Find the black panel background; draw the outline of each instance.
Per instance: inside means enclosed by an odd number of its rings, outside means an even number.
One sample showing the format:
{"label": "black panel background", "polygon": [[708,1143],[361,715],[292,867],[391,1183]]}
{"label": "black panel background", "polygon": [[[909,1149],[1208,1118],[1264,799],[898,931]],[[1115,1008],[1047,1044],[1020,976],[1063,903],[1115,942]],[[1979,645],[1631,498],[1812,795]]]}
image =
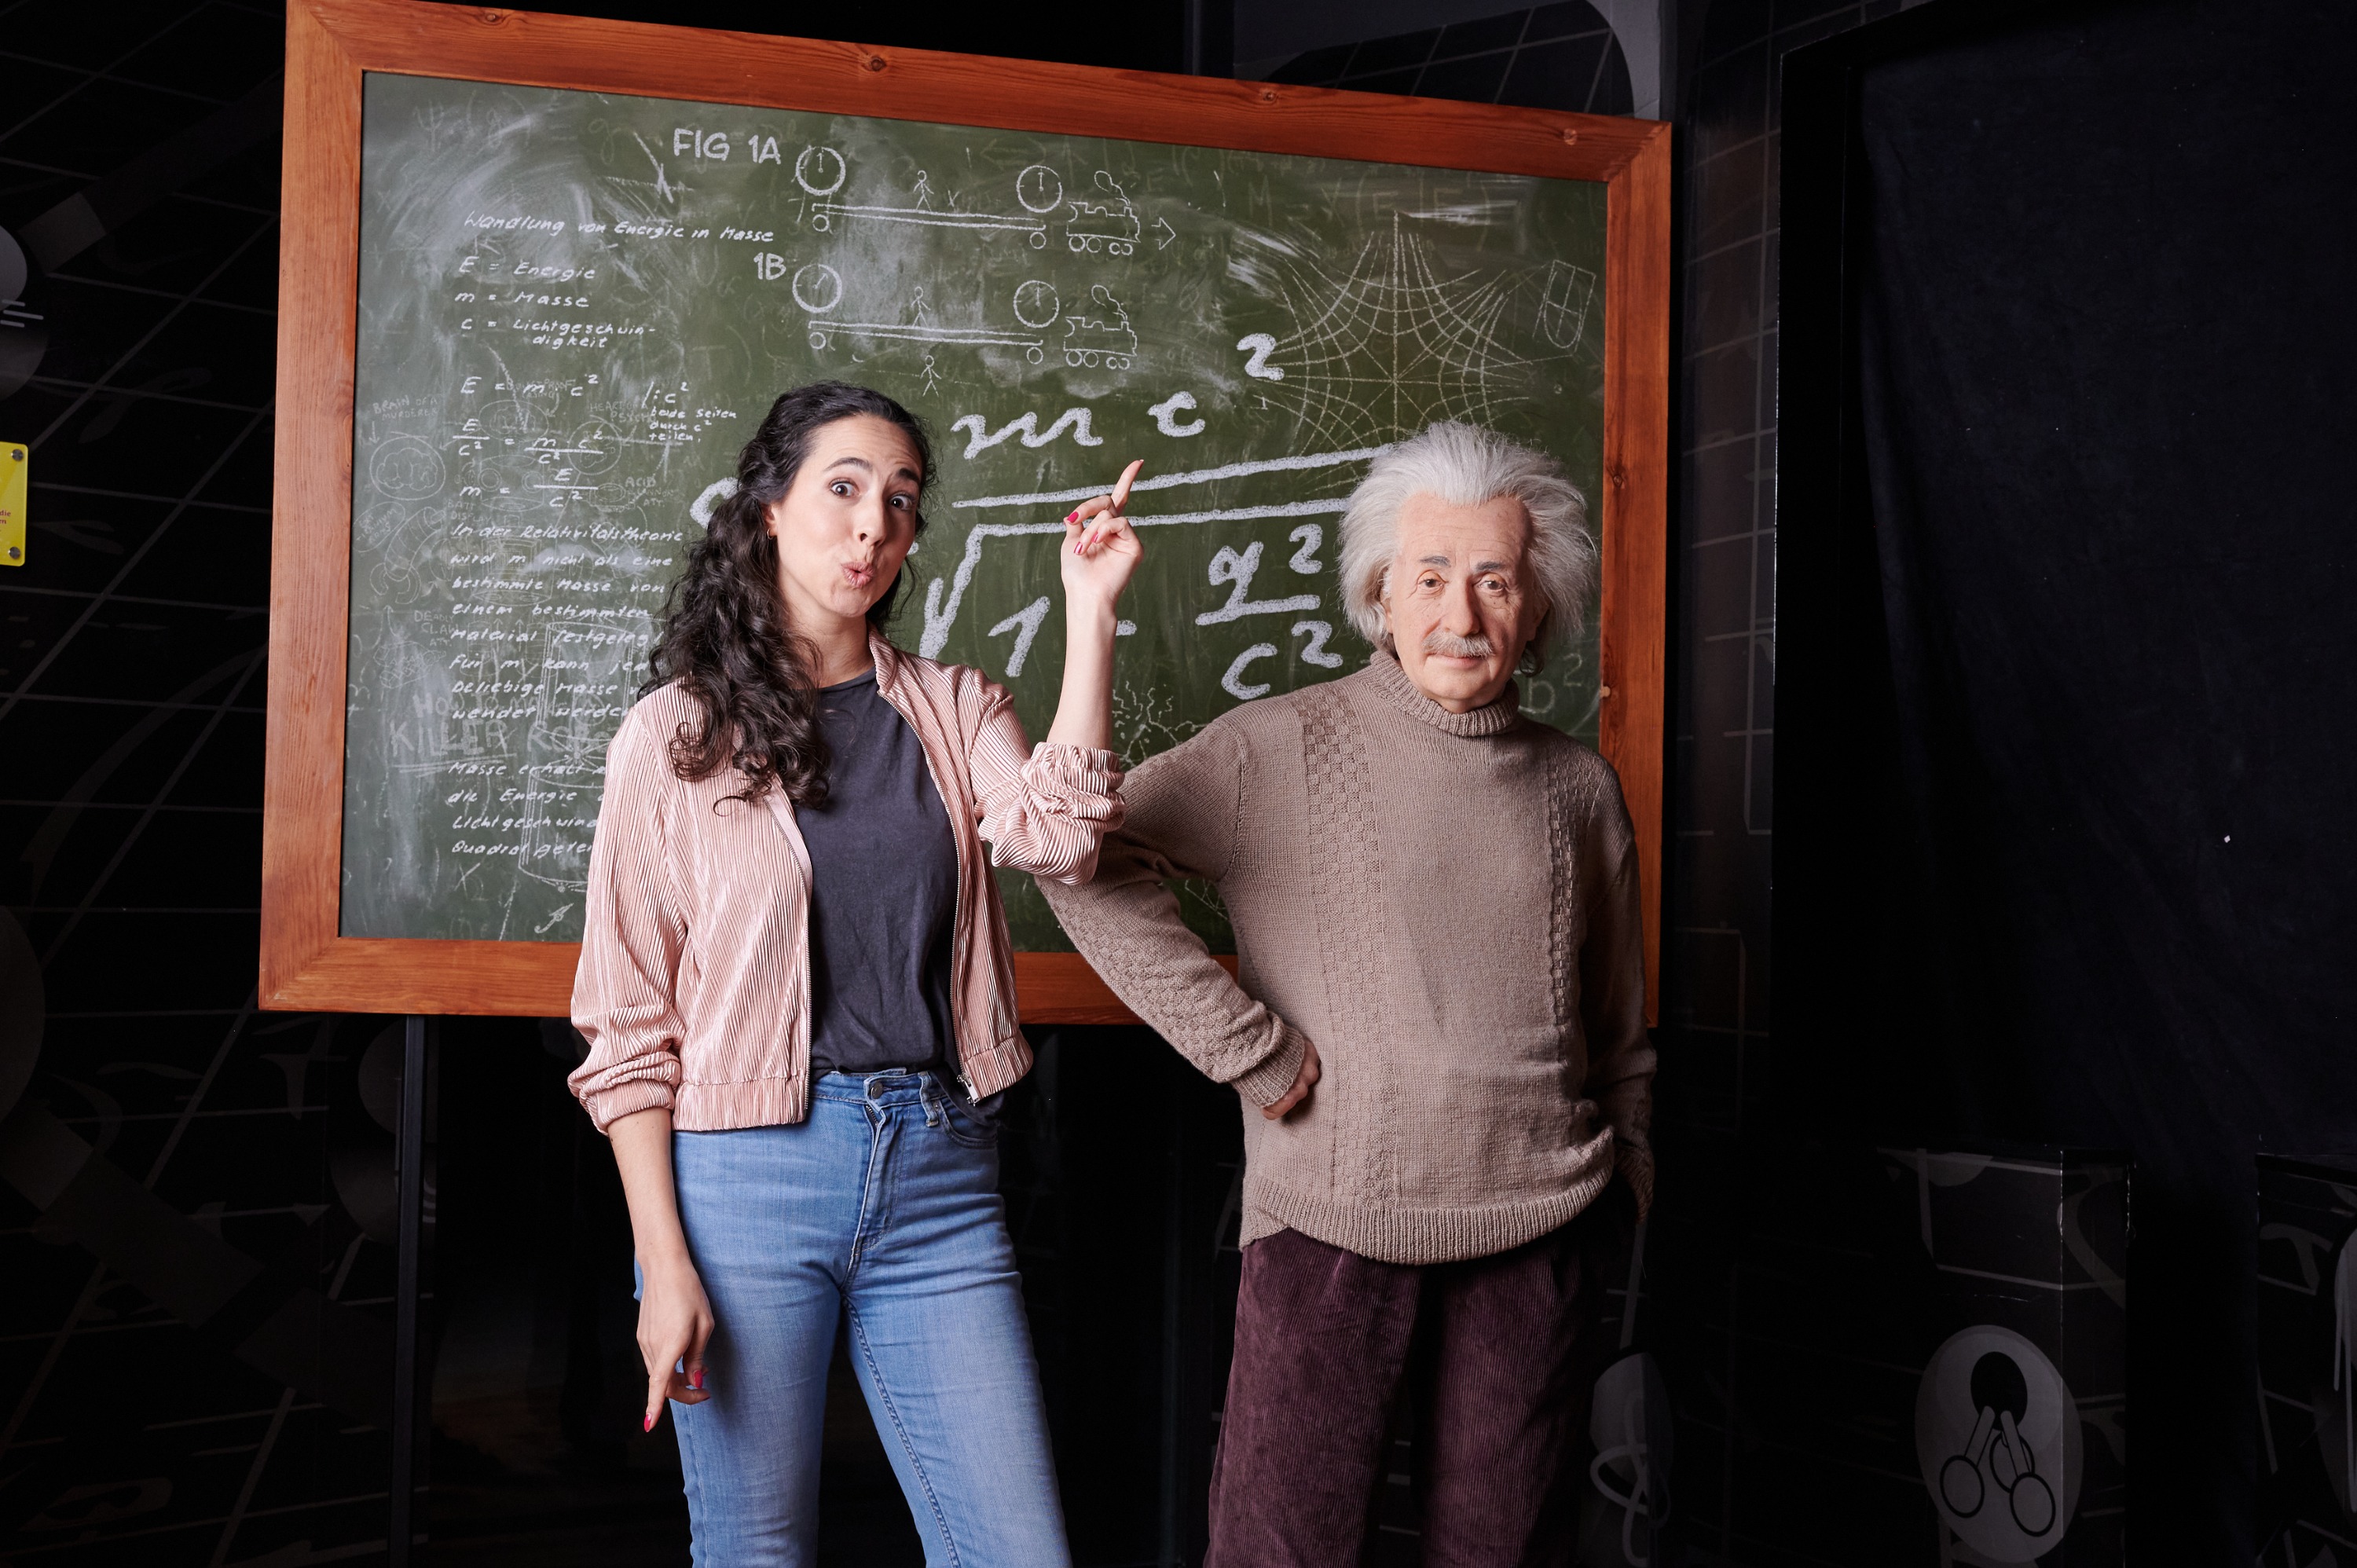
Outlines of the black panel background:
{"label": "black panel background", "polygon": [[1815,1129],[2117,1144],[2139,1161],[2131,1279],[2132,1513],[2178,1562],[2247,1560],[2253,1471],[2252,1155],[2357,1144],[2357,1079],[2347,1062],[2357,1003],[2357,801],[2348,717],[2357,694],[2357,570],[2346,479],[2357,342],[2349,294],[2357,150],[2342,113],[2357,53],[2357,18],[2344,5],[2233,3],[1931,9],[1837,42],[1788,76],[1781,804],[1777,891],[1785,1038],[1808,1041],[1781,1079],[1787,1115]]}

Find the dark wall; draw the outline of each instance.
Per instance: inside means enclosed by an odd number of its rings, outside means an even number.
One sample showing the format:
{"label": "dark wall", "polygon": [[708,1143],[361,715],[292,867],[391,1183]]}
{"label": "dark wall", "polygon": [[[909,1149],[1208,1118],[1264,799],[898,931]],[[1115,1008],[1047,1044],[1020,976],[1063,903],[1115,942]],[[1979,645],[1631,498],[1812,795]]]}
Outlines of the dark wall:
{"label": "dark wall", "polygon": [[1791,98],[1786,496],[1798,525],[1787,556],[1782,935],[1787,1019],[1813,1047],[1783,1074],[1792,1123],[1952,1138],[2025,1138],[2124,1147],[2137,1161],[2129,1370],[2134,1533],[2197,1562],[2248,1561],[2261,1445],[2254,1400],[2255,1153],[2324,1155],[2357,1143],[2357,1081],[2346,1066],[2357,995],[2353,755],[2342,718],[2357,702],[2357,553],[2347,545],[2345,463],[2357,343],[2347,297],[2357,154],[2341,108],[2357,63],[2357,19],[2342,5],[2172,1],[2039,7],[1941,5],[1845,42],[1786,84]]}
{"label": "dark wall", "polygon": [[19,1562],[296,1562],[384,1540],[391,1290],[390,1062],[373,1019],[257,1015],[253,1008],[277,225],[276,92],[283,21],[270,5],[13,5],[0,20],[0,222],[35,252],[22,299],[0,326],[0,435],[31,447],[29,562],[0,572],[0,1554]]}
{"label": "dark wall", "polygon": [[1628,66],[1609,24],[1586,0],[1564,0],[1557,4],[1325,48],[1301,54],[1267,73],[1269,81],[1584,113],[1631,113],[1632,93]]}
{"label": "dark wall", "polygon": [[1779,243],[1782,59],[1788,52],[1898,12],[1898,0],[1712,0],[1684,9],[1678,82],[1679,403],[1675,424],[1668,844],[1657,1140],[1661,1162],[1660,1216],[1648,1256],[1653,1329],[1678,1415],[1673,1489],[1684,1548],[1733,1563],[1782,1561],[1780,1552],[1812,1550],[1811,1531],[1791,1530],[1792,1506],[1752,1485],[1763,1445],[1789,1417],[1770,1394],[1776,1366],[1796,1353],[1807,1314],[1791,1310],[1813,1287],[1811,1256],[1760,1239],[1777,1231],[1774,1206],[1824,1188],[1816,1167],[1802,1177],[1773,1101],[1790,1043],[1777,1031],[1771,984],[1771,863],[1777,825]]}
{"label": "dark wall", "polygon": [[856,39],[861,42],[1134,70],[1178,72],[1189,70],[1189,42],[1219,49],[1226,40],[1217,6],[1170,0],[1112,6],[1078,0],[1038,0],[1012,13],[1002,7],[938,3],[934,0],[857,9],[758,3],[754,0],[573,0],[529,8],[578,16],[761,34]]}

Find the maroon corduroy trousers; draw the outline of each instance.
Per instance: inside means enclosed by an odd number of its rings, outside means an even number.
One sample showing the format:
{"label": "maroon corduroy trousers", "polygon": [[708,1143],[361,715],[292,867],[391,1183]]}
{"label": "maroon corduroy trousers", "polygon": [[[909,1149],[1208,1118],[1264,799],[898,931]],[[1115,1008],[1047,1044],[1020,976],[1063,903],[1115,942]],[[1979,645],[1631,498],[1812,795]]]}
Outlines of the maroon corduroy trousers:
{"label": "maroon corduroy trousers", "polygon": [[1557,1230],[1504,1254],[1425,1267],[1381,1262],[1285,1230],[1244,1248],[1235,1346],[1211,1486],[1209,1568],[1356,1568],[1362,1559],[1391,1414],[1400,1400],[1413,1402],[1425,1568],[1537,1568],[1567,1561],[1576,1522],[1574,1478],[1563,1472],[1580,1449],[1593,1381],[1611,1350],[1599,1343],[1609,1273],[1625,1257],[1633,1206],[1618,1180],[1585,1212]]}

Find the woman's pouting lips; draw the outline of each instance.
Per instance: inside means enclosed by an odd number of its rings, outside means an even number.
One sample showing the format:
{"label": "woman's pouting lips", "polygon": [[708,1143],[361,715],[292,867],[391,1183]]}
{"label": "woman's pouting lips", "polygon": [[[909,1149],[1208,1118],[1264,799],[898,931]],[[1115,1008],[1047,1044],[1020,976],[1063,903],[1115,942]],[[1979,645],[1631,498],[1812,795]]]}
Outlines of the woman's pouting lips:
{"label": "woman's pouting lips", "polygon": [[872,564],[861,563],[846,563],[842,568],[846,580],[852,586],[864,586],[870,582],[875,575],[875,569]]}

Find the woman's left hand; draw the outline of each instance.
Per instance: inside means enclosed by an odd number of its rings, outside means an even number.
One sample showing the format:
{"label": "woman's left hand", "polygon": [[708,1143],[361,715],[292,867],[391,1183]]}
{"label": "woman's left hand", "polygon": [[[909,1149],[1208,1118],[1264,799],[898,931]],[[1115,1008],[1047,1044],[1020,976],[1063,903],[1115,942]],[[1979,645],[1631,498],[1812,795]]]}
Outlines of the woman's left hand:
{"label": "woman's left hand", "polygon": [[1143,465],[1142,459],[1130,462],[1110,494],[1087,500],[1067,516],[1065,539],[1060,553],[1061,575],[1068,602],[1092,598],[1110,608],[1118,599],[1142,558],[1141,543],[1121,510]]}

